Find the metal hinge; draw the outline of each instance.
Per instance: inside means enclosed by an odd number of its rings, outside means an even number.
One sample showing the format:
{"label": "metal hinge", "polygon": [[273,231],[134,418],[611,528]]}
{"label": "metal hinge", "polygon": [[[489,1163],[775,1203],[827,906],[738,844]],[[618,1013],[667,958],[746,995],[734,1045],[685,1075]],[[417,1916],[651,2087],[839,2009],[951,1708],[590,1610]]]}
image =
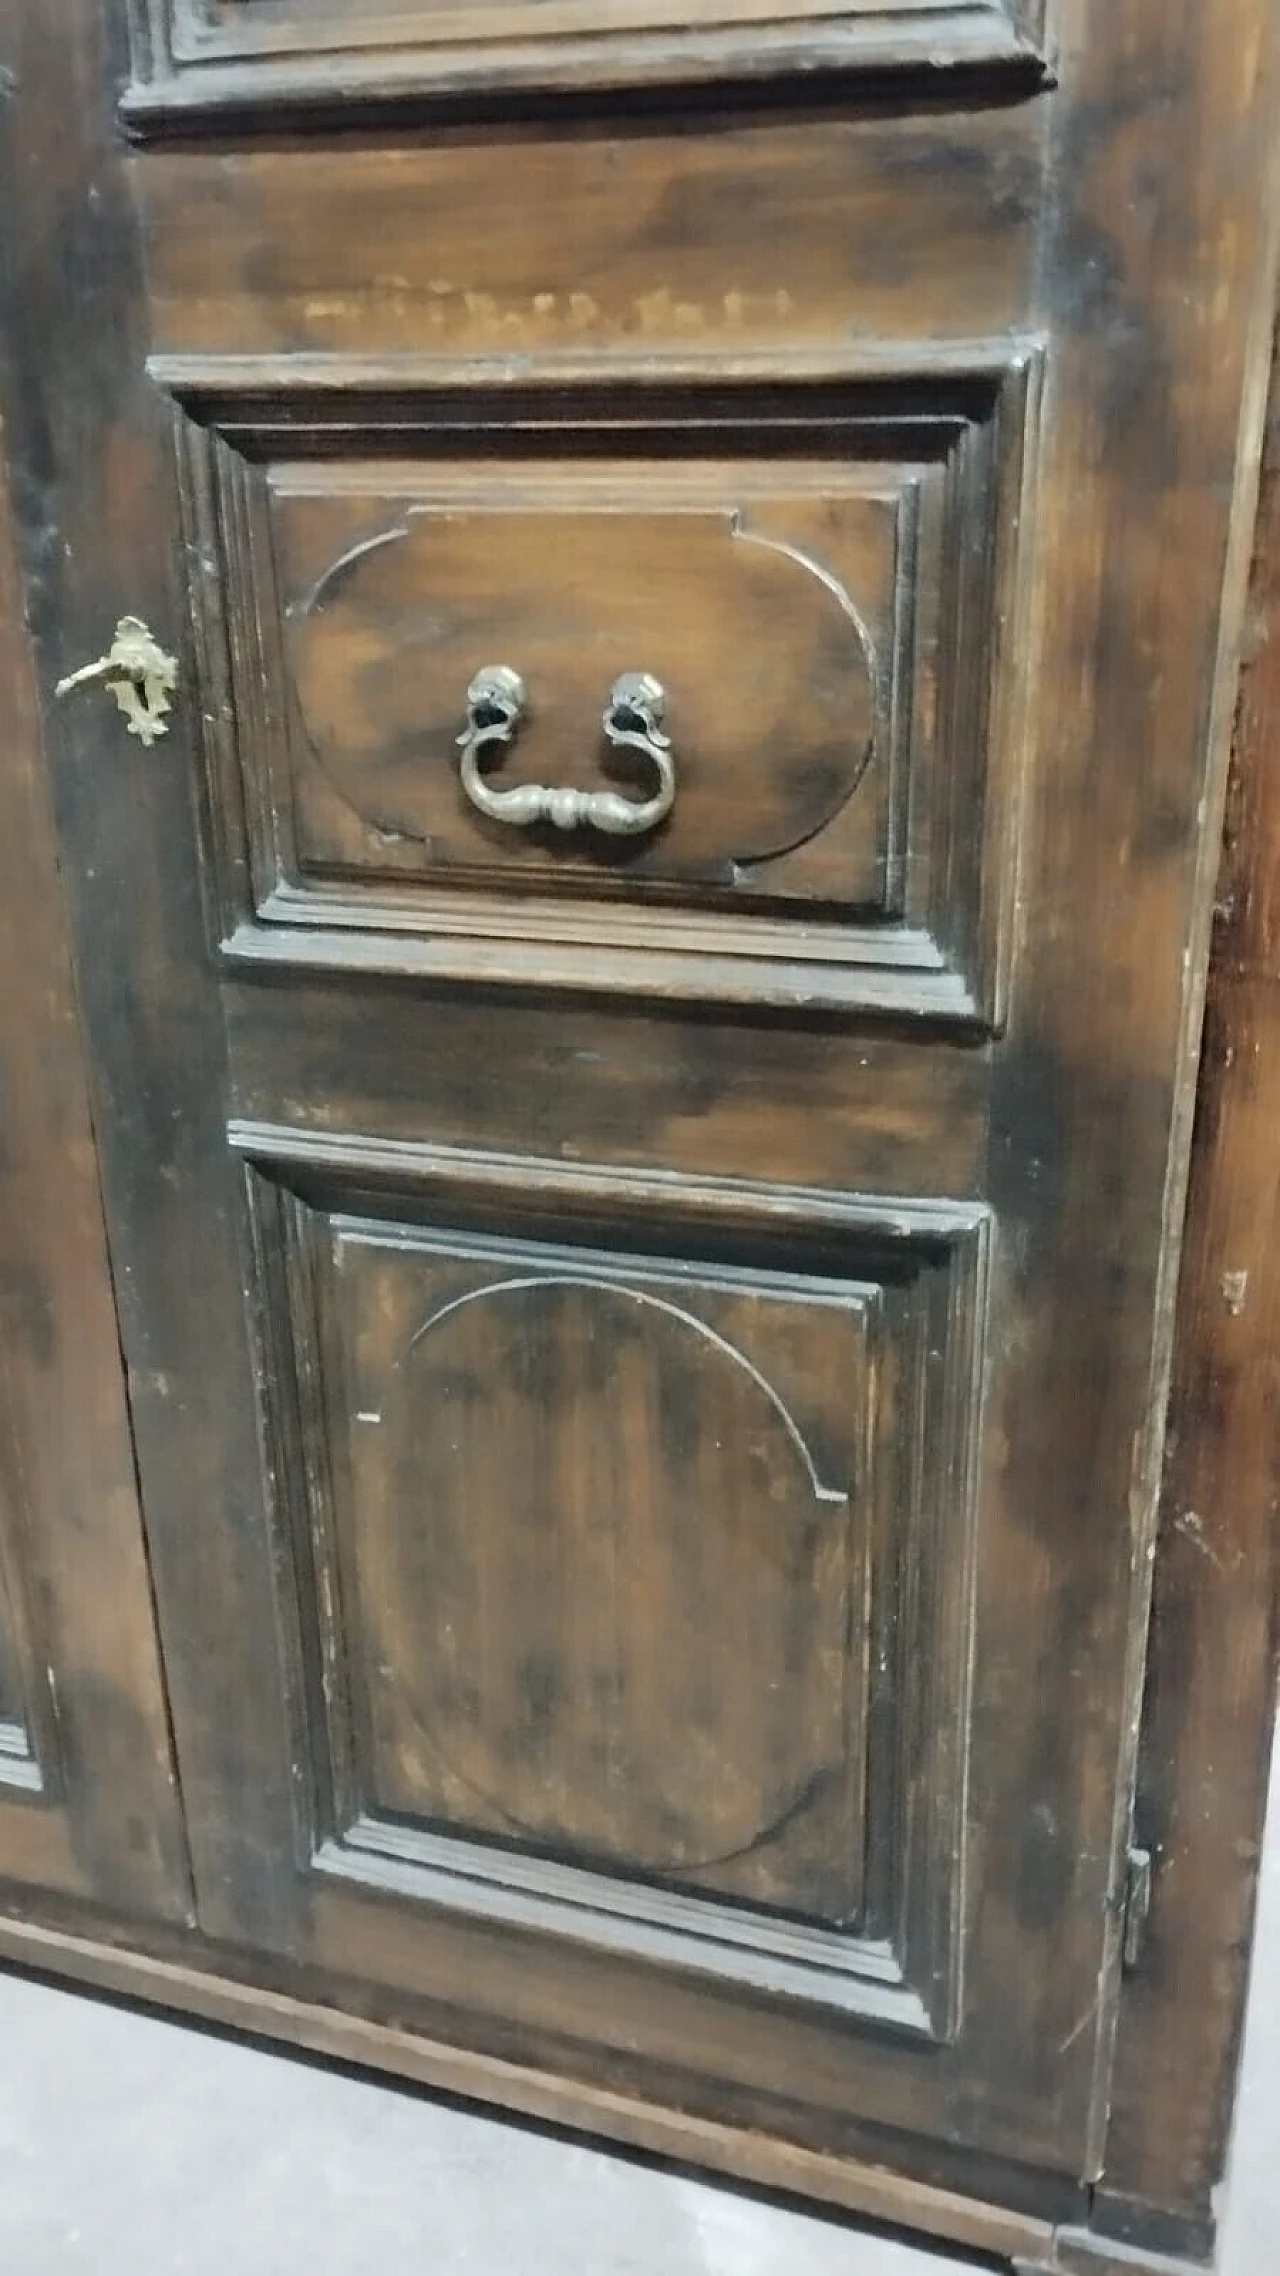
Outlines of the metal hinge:
{"label": "metal hinge", "polygon": [[1139,1964],[1152,1901],[1153,1857],[1149,1850],[1134,1846],[1127,1853],[1122,1909],[1123,1921],[1123,1965],[1126,1972],[1133,1972]]}

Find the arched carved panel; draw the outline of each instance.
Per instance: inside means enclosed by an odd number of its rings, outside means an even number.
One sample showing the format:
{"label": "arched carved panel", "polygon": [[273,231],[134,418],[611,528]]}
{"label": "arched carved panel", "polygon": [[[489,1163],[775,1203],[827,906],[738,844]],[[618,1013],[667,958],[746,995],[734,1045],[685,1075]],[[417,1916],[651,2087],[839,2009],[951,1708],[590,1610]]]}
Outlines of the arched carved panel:
{"label": "arched carved panel", "polygon": [[[33,1563],[29,1497],[24,1460],[25,1449],[19,1437],[8,1385],[0,1396],[0,1801],[6,1788],[29,1797],[48,1791],[60,1768],[54,1678],[38,1618],[41,1601],[41,1577]],[[10,1333],[18,1332],[16,1307],[5,1322]]]}
{"label": "arched carved panel", "polygon": [[[363,1492],[357,1579],[378,1677],[370,1704],[384,1805],[565,1855],[840,1917],[856,1893],[859,1855],[846,1792],[849,1746],[842,1662],[857,1592],[857,1543],[850,1539],[858,1398],[867,1396],[861,1306],[832,1311],[818,1340],[784,1300],[702,1285],[680,1303],[671,1289],[545,1272],[486,1282],[434,1308],[383,1386],[380,1425],[361,1430],[353,1459]],[[731,1318],[764,1349],[781,1333],[815,1342],[831,1376],[833,1344],[842,1346],[851,1412],[829,1485],[778,1389],[723,1331]],[[361,1273],[385,1272],[366,1248]],[[825,1844],[801,1819],[825,1823]]]}

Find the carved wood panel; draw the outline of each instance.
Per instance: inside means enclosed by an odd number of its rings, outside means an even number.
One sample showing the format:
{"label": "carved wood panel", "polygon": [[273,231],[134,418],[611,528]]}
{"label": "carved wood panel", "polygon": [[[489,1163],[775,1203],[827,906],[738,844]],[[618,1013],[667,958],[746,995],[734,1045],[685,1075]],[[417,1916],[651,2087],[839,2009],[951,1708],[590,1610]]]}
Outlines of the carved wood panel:
{"label": "carved wood panel", "polygon": [[975,67],[1008,71],[1032,85],[1048,74],[1047,0],[780,0],[701,0],[681,8],[678,0],[617,0],[604,12],[591,0],[544,0],[534,21],[511,0],[410,0],[369,7],[352,0],[132,0],[134,78],[124,111],[140,131],[194,116],[222,116],[283,103],[332,113],[350,104],[426,94],[444,98],[476,85],[563,87],[785,74],[803,68],[898,70]]}
{"label": "carved wood panel", "polygon": [[[953,6],[662,25],[621,14],[537,41],[478,0],[466,53],[388,0],[340,13],[228,0],[196,58],[165,0],[143,1],[129,119],[173,138],[121,164],[95,0],[20,0],[3,185],[57,180],[19,246],[0,233],[16,366],[7,387],[49,683],[100,652],[124,606],[182,655],[167,762],[128,748],[90,701],[58,710],[49,735],[144,1491],[201,1916],[215,1951],[360,2011],[397,2061],[608,2127],[840,2190],[856,2157],[1062,2215],[1100,2167],[1120,1961],[1120,1887],[1217,771],[1205,754],[1237,622],[1224,582],[1264,268],[1271,16],[1264,0],[1072,0],[1056,54],[1037,10]],[[392,667],[433,610],[474,601],[488,531],[495,624],[534,629],[536,524],[555,577],[582,558],[574,658],[594,599],[612,641],[628,600],[605,523],[651,567],[668,520],[698,531],[708,652],[724,653],[735,510],[835,567],[872,640],[873,754],[837,817],[746,885],[709,805],[677,868],[675,828],[592,874],[573,838],[458,859],[465,816],[422,811]],[[654,1713],[605,1721],[611,1748],[642,1752],[634,1818],[619,1817],[575,1704],[596,1680],[633,1701],[659,1652],[559,1583],[534,1597],[542,1667],[485,1651],[485,1587],[538,1535],[595,1544],[553,1483],[600,1341],[663,1415],[686,1365],[726,1446],[763,1432],[763,1483],[725,1452],[701,1501],[723,1540],[772,1498],[791,1563],[734,1570],[767,1671],[793,1629],[809,1657],[828,1648],[823,1518],[744,1369],[712,1362],[718,1336],[775,1387],[848,1513],[835,1605],[863,1559],[872,1640],[844,1651],[853,1713],[799,1682],[805,1728],[783,1726],[710,1633],[718,1748],[740,1773],[731,1824]],[[666,1432],[600,1543],[652,1592],[698,1589],[700,1541],[669,1521],[691,1454]],[[586,707],[548,635],[507,779],[602,779],[595,666]],[[475,1427],[459,1443],[490,1497],[482,1533],[427,1525],[407,1471],[445,1508],[465,1501],[431,1384],[483,1374],[516,1473],[495,1503],[494,1451]],[[802,579],[777,586],[777,687],[823,752],[824,640]],[[562,1712],[544,1725],[556,1775],[513,1810],[508,1750],[528,1765],[549,1624],[567,1605]],[[487,1670],[482,1718],[395,1626],[427,1634],[437,1588]],[[344,552],[404,521],[410,534],[367,555],[297,654],[305,600]],[[561,1422],[513,1378],[536,1304]],[[413,1321],[456,1305],[397,1370],[372,1290]],[[167,387],[178,403],[189,521],[166,525]],[[227,1125],[247,1115],[257,1239],[251,1272]],[[838,1477],[870,1381],[870,1494]],[[326,792],[302,726],[316,712],[327,761],[385,828]],[[390,735],[360,744],[364,641]],[[780,756],[741,805],[793,799],[798,769]],[[809,1767],[831,1773],[806,1810],[782,1823]],[[787,1395],[792,1338],[818,1411]],[[370,1573],[390,1573],[402,1603],[366,1608]],[[872,526],[895,519],[892,590]],[[486,1243],[519,1292],[489,1293]],[[990,1323],[976,1293],[993,1224]],[[759,761],[741,732],[716,767]]]}
{"label": "carved wood panel", "polygon": [[946,2037],[954,2027],[961,1904],[954,1863],[963,1795],[972,1462],[981,1332],[984,1213],[938,1207],[884,1214],[825,1195],[774,1197],[713,1187],[684,1194],[672,1228],[643,1183],[528,1162],[514,1195],[509,1164],[251,1128],[242,1129],[263,1291],[270,1412],[302,1745],[311,1766],[309,1845],[316,1869],[467,1911]]}
{"label": "carved wood panel", "polygon": [[[742,895],[884,905],[890,856],[891,754],[886,751],[867,800],[856,797],[882,737],[912,629],[894,608],[899,561],[911,573],[917,489],[859,490],[831,468],[802,469],[766,488],[747,471],[736,501],[731,470],[683,466],[636,480],[634,507],[619,469],[520,484],[508,467],[426,484],[404,469],[402,494],[376,498],[377,475],[348,466],[301,477],[286,468],[269,484],[298,754],[292,790],[299,874],[481,870],[625,891],[637,880],[737,888]],[[600,719],[613,680],[629,662],[662,683],[678,785],[673,814],[657,835],[610,845],[593,832],[520,831],[480,817],[459,794],[457,747],[468,682],[496,643],[526,679],[529,712],[500,783],[606,781]],[[781,616],[794,631],[782,670],[767,636]],[[884,664],[851,584],[882,630]]]}
{"label": "carved wood panel", "polygon": [[[242,371],[229,395],[217,367],[159,367],[182,401],[178,432],[191,540],[193,618],[208,730],[210,844],[225,944],[234,956],[475,973],[481,943],[490,975],[627,986],[655,950],[669,961],[643,975],[676,993],[871,1004],[996,1020],[1006,971],[1022,691],[1019,590],[1030,541],[1028,436],[1039,363],[1032,347],[1003,366],[885,384],[792,381],[784,399],[755,387],[517,397],[455,392],[433,375],[414,393],[378,394],[356,372],[306,403],[253,395]],[[618,675],[643,670],[662,684],[676,793],[668,818],[637,837],[511,824],[477,811],[460,781],[459,740],[474,674],[499,663],[521,675],[526,706],[492,781],[645,795],[644,761],[609,748],[601,717]],[[584,903],[608,902],[608,936]]]}

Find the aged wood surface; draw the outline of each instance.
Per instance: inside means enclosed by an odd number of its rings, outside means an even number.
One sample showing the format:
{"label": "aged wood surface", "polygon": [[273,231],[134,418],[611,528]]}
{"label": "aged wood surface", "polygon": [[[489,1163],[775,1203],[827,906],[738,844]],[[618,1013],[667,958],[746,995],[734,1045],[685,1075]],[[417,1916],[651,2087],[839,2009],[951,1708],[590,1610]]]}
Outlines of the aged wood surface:
{"label": "aged wood surface", "polygon": [[1196,2276],[1205,2266],[1200,2257],[1174,2256],[1112,2241],[1085,2229],[1060,2229],[1047,2256],[1024,2259],[1015,2255],[1014,2266],[1017,2276]]}
{"label": "aged wood surface", "polygon": [[[180,658],[171,734],[145,752],[100,690],[59,708],[49,759],[90,1055],[146,1517],[201,1922],[277,2026],[444,2078],[864,2205],[869,2165],[927,2226],[923,2185],[1010,2208],[976,2237],[1041,2261],[1103,2167],[1134,1756],[1211,883],[1225,774],[1222,718],[1272,245],[1278,19],[1266,0],[953,8],[1002,72],[913,59],[900,10],[896,78],[449,108],[450,66],[410,22],[404,63],[338,0],[323,11],[150,6],[132,60],[134,122],[193,129],[126,156],[113,110],[129,26],[85,0],[3,0],[2,193],[31,223],[5,274],[5,370],[28,591],[48,687],[102,651],[125,608]],[[511,772],[604,789],[595,715],[618,671],[662,668],[689,798],[642,853],[550,833],[513,846],[463,799],[450,730],[483,663],[529,672],[542,724]],[[810,565],[762,600],[726,512]],[[430,133],[368,102],[437,71]],[[690,549],[672,616],[663,518],[680,513]],[[641,75],[639,10],[596,74]],[[524,69],[492,10],[494,81]],[[697,77],[698,25],[662,69]],[[529,68],[581,88],[568,48]],[[273,87],[298,110],[263,133]]]}

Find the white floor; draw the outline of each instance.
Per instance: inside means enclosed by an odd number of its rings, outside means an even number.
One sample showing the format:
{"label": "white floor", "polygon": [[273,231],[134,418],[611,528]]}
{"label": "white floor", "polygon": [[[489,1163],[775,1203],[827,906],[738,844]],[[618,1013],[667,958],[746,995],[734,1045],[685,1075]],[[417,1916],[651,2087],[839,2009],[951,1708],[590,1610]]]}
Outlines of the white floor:
{"label": "white floor", "polygon": [[[602,2153],[3,1974],[0,1978],[0,2276],[370,2276],[777,2276],[942,2276],[961,2265]],[[1280,2276],[1280,1829],[1270,1845],[1222,2267],[1226,2276]]]}

